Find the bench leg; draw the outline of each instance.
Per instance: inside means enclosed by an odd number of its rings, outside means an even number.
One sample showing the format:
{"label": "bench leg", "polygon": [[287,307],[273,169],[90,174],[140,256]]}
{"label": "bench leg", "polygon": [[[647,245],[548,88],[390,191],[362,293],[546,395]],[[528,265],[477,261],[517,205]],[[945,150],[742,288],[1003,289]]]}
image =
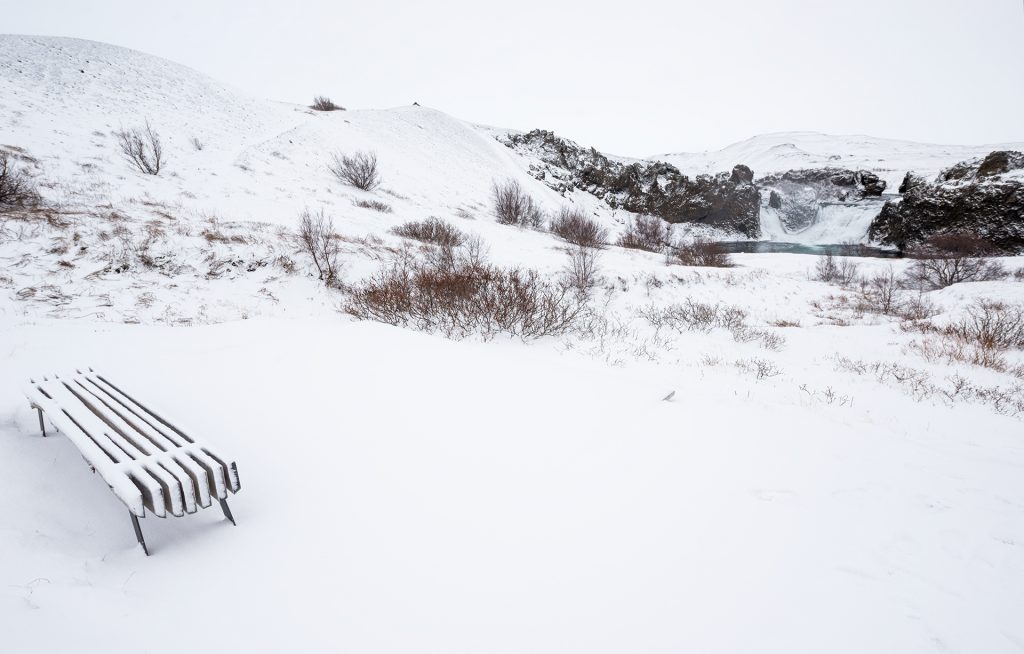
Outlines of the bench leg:
{"label": "bench leg", "polygon": [[229,507],[226,499],[219,499],[219,503],[226,518],[231,521],[233,525],[237,526]]}
{"label": "bench leg", "polygon": [[149,556],[148,548],[147,548],[138,519],[138,518],[135,514],[130,512],[130,516],[132,521],[136,537],[139,543],[142,547],[146,556]]}
{"label": "bench leg", "polygon": [[42,435],[45,439],[46,433],[44,423],[43,412],[41,408],[35,407],[38,413],[39,423]]}

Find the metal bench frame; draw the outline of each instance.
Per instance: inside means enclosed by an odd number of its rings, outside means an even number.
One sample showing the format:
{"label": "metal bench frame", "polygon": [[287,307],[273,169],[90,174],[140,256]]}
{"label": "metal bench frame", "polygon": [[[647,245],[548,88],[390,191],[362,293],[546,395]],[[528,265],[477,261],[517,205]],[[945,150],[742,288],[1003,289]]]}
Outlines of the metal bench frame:
{"label": "metal bench frame", "polygon": [[44,413],[51,424],[70,439],[96,474],[100,475],[118,498],[127,506],[138,542],[148,557],[149,551],[144,539],[139,519],[145,517],[147,510],[158,517],[181,516],[210,506],[216,498],[226,519],[236,524],[227,502],[228,492],[237,493],[240,487],[236,464],[220,457],[206,444],[200,443],[90,368],[65,375],[44,376],[41,381],[31,380],[24,390],[32,408],[37,411],[42,436],[47,437]]}

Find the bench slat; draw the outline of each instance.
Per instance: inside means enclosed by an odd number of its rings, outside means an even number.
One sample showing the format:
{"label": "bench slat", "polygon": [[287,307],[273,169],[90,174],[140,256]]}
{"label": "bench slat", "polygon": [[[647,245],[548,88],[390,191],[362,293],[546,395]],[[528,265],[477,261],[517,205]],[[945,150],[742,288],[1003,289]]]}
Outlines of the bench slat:
{"label": "bench slat", "polygon": [[83,375],[79,381],[84,388],[91,390],[113,415],[122,428],[137,432],[147,439],[153,448],[168,454],[167,459],[177,464],[184,472],[188,479],[180,477],[175,465],[168,466],[179,478],[185,493],[185,509],[188,514],[196,510],[196,502],[202,509],[211,506],[211,490],[210,472],[191,457],[182,453],[182,449],[157,430],[140,414],[140,410],[128,403],[130,400],[122,399],[117,392],[90,376]]}
{"label": "bench slat", "polygon": [[[173,496],[180,489],[182,493],[185,513],[192,513],[196,512],[196,483],[184,467],[162,450],[157,448],[154,442],[149,439],[131,423],[125,420],[109,399],[95,394],[78,379],[73,382],[105,408],[103,417],[107,425],[132,443],[137,443],[140,450],[146,451],[146,456],[139,461],[153,460],[145,469],[161,476],[166,472],[171,474],[177,482],[177,486],[170,484],[169,491]],[[177,515],[178,506],[173,503],[167,508]],[[129,415],[127,411],[120,407],[122,412]],[[160,469],[152,467],[158,465]],[[209,505],[208,500],[204,506]]]}
{"label": "bench slat", "polygon": [[[100,386],[118,400],[134,414],[150,429],[168,439],[176,441],[181,447],[194,443],[193,439],[184,431],[168,422],[147,405],[143,405],[102,376],[93,372],[83,374],[86,378]],[[229,465],[206,445],[188,448],[200,461],[204,468],[214,468],[209,473],[214,480],[217,489],[211,488],[211,493],[221,499],[226,497],[225,488],[235,494],[240,488],[237,468],[233,463]]]}
{"label": "bench slat", "polygon": [[178,435],[161,428],[161,423],[148,413],[146,409],[108,383],[97,375],[87,374],[82,377],[89,381],[92,385],[101,390],[135,416],[137,424],[144,424],[147,428],[146,434],[154,439],[154,444],[159,444],[163,449],[167,450],[185,446],[190,443]]}

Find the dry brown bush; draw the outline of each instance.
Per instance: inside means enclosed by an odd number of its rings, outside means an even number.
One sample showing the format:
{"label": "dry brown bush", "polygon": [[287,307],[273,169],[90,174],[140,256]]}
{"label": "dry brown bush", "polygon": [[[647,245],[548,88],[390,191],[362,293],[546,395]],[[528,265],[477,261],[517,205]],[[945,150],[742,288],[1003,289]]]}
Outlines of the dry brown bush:
{"label": "dry brown bush", "polygon": [[300,243],[303,249],[311,258],[319,274],[319,279],[329,286],[334,286],[338,282],[340,246],[335,236],[333,220],[325,215],[323,210],[313,213],[307,209],[300,215],[299,237]]}
{"label": "dry brown bush", "polygon": [[920,340],[913,341],[907,346],[907,350],[916,354],[930,362],[944,362],[948,364],[965,363],[983,367],[1020,378],[1024,378],[1024,365],[1011,363],[997,350],[962,341],[958,339],[927,337]]}
{"label": "dry brown bush", "polygon": [[638,215],[628,223],[624,231],[615,244],[625,248],[638,249],[653,252],[659,252],[663,251],[668,241],[668,230],[665,221],[656,216]]}
{"label": "dry brown bush", "polygon": [[423,221],[410,221],[396,227],[392,230],[396,235],[435,245],[453,248],[463,245],[467,239],[466,234],[447,221],[435,217],[431,217]]}
{"label": "dry brown bush", "polygon": [[586,297],[567,284],[546,281],[537,271],[515,267],[501,268],[486,261],[480,251],[473,252],[468,248],[438,248],[440,255],[425,259],[407,256],[351,289],[351,300],[345,309],[355,317],[427,331],[436,331],[454,339],[477,334],[489,339],[500,332],[528,339],[560,334],[570,330],[586,310]]}
{"label": "dry brown bush", "polygon": [[907,272],[907,284],[922,290],[932,290],[944,288],[960,282],[987,281],[1005,278],[1007,273],[1002,264],[991,256],[997,251],[990,243],[978,237],[968,234],[944,234],[931,237],[922,244],[908,251],[908,256],[916,259]]}
{"label": "dry brown bush", "polygon": [[946,327],[945,333],[950,336],[959,340],[977,345],[986,349],[1024,349],[1024,306],[1007,304],[1003,302],[984,300],[980,300],[966,310],[966,315],[961,320]]}
{"label": "dry brown bush", "polygon": [[147,119],[144,128],[119,129],[115,134],[122,155],[142,173],[150,175],[158,175],[165,162],[160,136],[151,126]]}
{"label": "dry brown bush", "polygon": [[671,246],[669,256],[674,262],[688,266],[715,267],[731,267],[735,265],[730,254],[721,243],[704,238],[698,237],[689,242],[680,241]]}
{"label": "dry brown bush", "polygon": [[544,222],[544,215],[538,204],[526,192],[516,179],[508,179],[503,182],[494,182],[492,186],[492,193],[495,217],[500,224],[513,225],[538,229],[542,227]]}
{"label": "dry brown bush", "polygon": [[573,245],[591,248],[602,248],[607,244],[608,231],[596,221],[590,218],[579,209],[562,207],[557,215],[551,221],[549,227],[550,231]]}
{"label": "dry brown bush", "polygon": [[342,153],[333,153],[327,167],[336,178],[345,183],[365,191],[371,191],[379,185],[381,180],[378,168],[377,155],[373,152],[362,152],[346,155]]}

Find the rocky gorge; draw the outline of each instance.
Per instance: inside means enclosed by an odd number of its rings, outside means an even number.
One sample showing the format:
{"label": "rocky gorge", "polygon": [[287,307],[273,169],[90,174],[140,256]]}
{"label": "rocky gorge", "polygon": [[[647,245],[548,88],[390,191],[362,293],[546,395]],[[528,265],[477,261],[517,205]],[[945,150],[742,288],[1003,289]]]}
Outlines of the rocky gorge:
{"label": "rocky gorge", "polygon": [[[614,208],[661,217],[668,222],[707,225],[748,239],[797,237],[837,210],[864,215],[856,238],[903,249],[934,234],[964,231],[976,233],[1006,252],[1024,250],[1024,153],[1013,151],[995,151],[982,158],[961,162],[942,171],[933,182],[909,170],[897,193],[886,194],[888,184],[873,171],[832,166],[796,169],[759,175],[742,162],[736,162],[731,170],[690,176],[664,161],[616,158],[561,137],[552,132],[540,129],[524,133],[506,133],[497,139],[529,160],[529,174],[564,196],[578,190],[592,194]],[[764,234],[765,217],[778,222],[777,234]]]}

